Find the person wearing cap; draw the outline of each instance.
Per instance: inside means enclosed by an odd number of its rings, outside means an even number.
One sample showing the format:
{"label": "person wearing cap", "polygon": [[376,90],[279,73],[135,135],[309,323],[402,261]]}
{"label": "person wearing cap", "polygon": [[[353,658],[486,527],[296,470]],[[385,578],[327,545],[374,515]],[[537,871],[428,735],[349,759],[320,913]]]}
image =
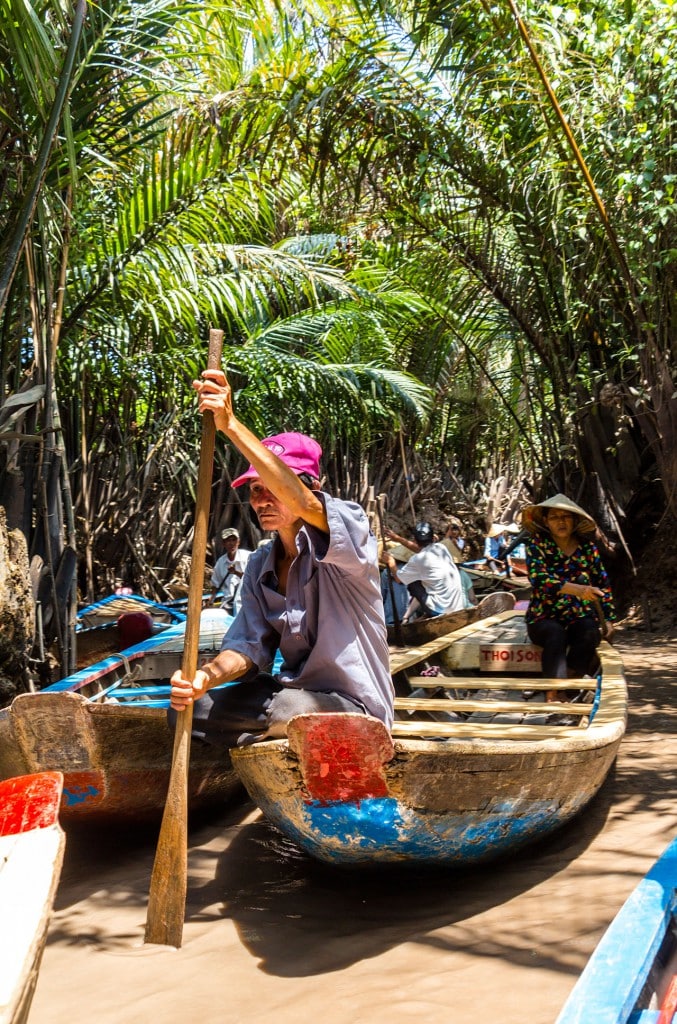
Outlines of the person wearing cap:
{"label": "person wearing cap", "polygon": [[459,572],[448,550],[439,542],[435,542],[434,530],[429,522],[419,522],[414,529],[414,540],[419,549],[405,564],[398,566],[392,554],[385,550],[383,559],[394,580],[406,585],[411,595],[419,601],[424,616],[434,616],[447,612],[462,609],[468,606]]}
{"label": "person wearing cap", "polygon": [[[522,511],[522,527],[532,535],[526,551],[527,567],[532,593],[526,615],[529,639],[542,648],[542,671],[546,678],[579,678],[595,672],[597,660],[596,651],[604,633],[609,640],[613,633],[612,623],[616,618],[609,581],[594,539],[596,525],[592,517],[565,495],[557,494],[543,502],[527,506]],[[557,691],[550,691],[547,696],[549,700],[557,700]]]}
{"label": "person wearing cap", "polygon": [[241,602],[239,596],[240,585],[247,562],[252,553],[250,550],[240,547],[240,538],[238,530],[232,527],[228,527],[221,531],[220,537],[225,549],[224,553],[217,560],[214,566],[211,577],[211,591],[209,604],[213,604],[218,591],[222,589],[223,595],[221,607],[233,615],[238,613]]}
{"label": "person wearing cap", "polygon": [[193,734],[207,742],[229,747],[286,735],[287,722],[296,715],[317,712],[345,712],[369,714],[392,726],[394,697],[378,571],[376,542],[365,511],[356,503],[336,499],[319,488],[321,445],[303,433],[282,433],[260,440],[234,414],[230,384],[222,370],[207,370],[195,384],[200,412],[213,412],[216,426],[249,462],[249,468],[232,483],[235,488],[248,484],[250,505],[263,531],[275,533],[274,541],[251,554],[241,585],[241,609],[223,639],[221,653],[186,680],[178,670],[171,679],[170,718],[194,702]]}

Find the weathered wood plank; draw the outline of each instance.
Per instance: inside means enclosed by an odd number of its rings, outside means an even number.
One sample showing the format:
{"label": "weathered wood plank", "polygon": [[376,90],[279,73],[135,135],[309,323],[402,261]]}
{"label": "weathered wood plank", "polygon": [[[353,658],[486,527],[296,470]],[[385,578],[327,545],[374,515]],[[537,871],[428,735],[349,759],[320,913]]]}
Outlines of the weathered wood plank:
{"label": "weathered wood plank", "polygon": [[573,714],[580,716],[589,715],[593,708],[592,704],[557,702],[537,702],[521,701],[452,699],[446,698],[395,698],[395,709],[403,711],[438,711],[462,713],[471,712],[540,714],[544,713]]}
{"label": "weathered wood plank", "polygon": [[[417,647],[401,648],[390,647],[390,670],[393,675],[402,670],[434,657],[470,636],[485,635],[488,643],[497,636],[496,629],[501,637],[506,629],[515,636],[524,634],[522,614],[512,611],[503,612],[469,625],[444,636]],[[521,633],[515,632],[521,629]],[[472,667],[469,663],[466,667]]]}
{"label": "weathered wood plank", "polygon": [[439,676],[429,677],[413,676],[408,678],[412,688],[434,689],[439,688],[447,689],[504,690],[526,691],[567,690],[595,690],[597,683],[596,679],[556,679],[524,677],[517,678],[507,677],[494,678],[486,677],[459,677]]}
{"label": "weathered wood plank", "polygon": [[453,634],[436,639],[418,647],[397,649],[398,648],[390,648],[390,670],[392,675],[407,668],[420,663],[434,657],[446,648],[452,643]]}
{"label": "weathered wood plank", "polygon": [[535,725],[520,723],[482,723],[481,728],[475,722],[426,722],[413,720],[408,722],[402,721],[395,721],[392,728],[392,736],[396,739],[431,738],[464,739],[475,739],[512,742],[520,740],[541,742],[545,740],[559,738],[566,735],[577,736],[582,735],[579,726]]}

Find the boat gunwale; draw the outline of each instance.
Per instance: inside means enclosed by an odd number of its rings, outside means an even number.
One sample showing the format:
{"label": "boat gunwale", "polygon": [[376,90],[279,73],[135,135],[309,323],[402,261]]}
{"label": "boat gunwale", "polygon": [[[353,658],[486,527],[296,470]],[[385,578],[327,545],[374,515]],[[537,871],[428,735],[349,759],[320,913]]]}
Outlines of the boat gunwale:
{"label": "boat gunwale", "polygon": [[[674,838],[630,893],[600,938],[554,1024],[580,1024],[593,1018],[596,1024],[625,1024],[643,1012],[635,1008],[651,971],[656,954],[667,933],[671,921],[677,914],[677,838]],[[628,942],[632,951],[641,956],[641,967],[634,972],[628,969]]]}

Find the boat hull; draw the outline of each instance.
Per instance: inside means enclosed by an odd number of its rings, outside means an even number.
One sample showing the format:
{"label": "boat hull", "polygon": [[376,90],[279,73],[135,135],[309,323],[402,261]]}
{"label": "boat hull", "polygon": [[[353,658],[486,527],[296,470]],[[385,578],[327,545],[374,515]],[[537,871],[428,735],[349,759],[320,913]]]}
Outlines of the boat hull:
{"label": "boat hull", "polygon": [[[54,770],[64,772],[61,818],[65,825],[84,821],[115,822],[121,819],[139,820],[159,818],[164,807],[172,761],[173,735],[168,726],[165,709],[153,707],[90,702],[79,693],[65,692],[20,695],[0,716],[0,776],[6,778],[12,775]],[[227,753],[196,742],[192,746],[188,781],[189,805],[192,809],[221,803],[240,787]]]}
{"label": "boat hull", "polygon": [[515,604],[515,596],[506,592],[498,592],[484,596],[476,606],[427,618],[416,619],[409,622],[400,624],[397,628],[393,626],[388,626],[388,639],[390,643],[399,642],[409,646],[422,644],[484,618],[513,608]]}
{"label": "boat hull", "polygon": [[136,594],[124,595],[115,594],[84,608],[78,613],[76,627],[76,664],[78,669],[82,669],[111,655],[128,645],[123,642],[118,623],[120,617],[136,613],[143,612],[153,620],[153,634],[161,633],[172,625],[185,621],[185,614],[177,609],[162,605]]}
{"label": "boat hull", "polygon": [[[615,757],[623,733],[620,728],[616,737],[600,746],[583,743],[578,737],[541,743],[464,740],[399,740],[394,743],[391,759],[383,765],[383,787],[365,796],[328,799],[321,789],[309,789],[303,756],[291,730],[289,742],[278,740],[233,751],[233,763],[249,794],[270,821],[309,854],[325,862],[359,866],[370,863],[461,864],[476,863],[500,857],[560,827],[589,803],[604,781]],[[336,746],[336,716],[301,716],[325,720],[327,746]],[[374,745],[387,734],[381,723],[371,719]],[[328,771],[343,771],[343,760]]]}
{"label": "boat hull", "polygon": [[[164,808],[173,756],[173,734],[167,722],[168,679],[180,667],[184,640],[183,623],[162,634],[77,673],[40,692],[18,696],[9,707],[0,711],[0,779],[34,772],[61,771],[64,779],[60,818],[66,827],[79,822],[112,824],[124,819],[135,821],[159,821]],[[227,751],[196,741],[191,744],[188,780],[188,797],[191,810],[223,804],[242,789]],[[214,610],[202,614],[199,655],[206,658],[215,655],[231,617]]]}
{"label": "boat hull", "polygon": [[[396,697],[392,737],[380,720],[357,714],[300,716],[289,723],[287,738],[231,750],[234,766],[251,797],[273,824],[314,857],[333,864],[360,865],[373,863],[468,864],[499,858],[560,827],[587,806],[602,785],[614,761],[626,727],[627,691],[620,658],[607,643],[600,650],[604,672],[599,680],[544,680],[539,674],[539,650],[525,642],[524,615],[506,611],[414,649],[391,652],[391,669],[400,681],[404,672],[411,694]],[[427,668],[418,676],[407,675],[409,668],[427,663],[433,655],[454,675]],[[544,696],[556,684],[565,699],[550,703]],[[579,696],[576,703],[566,696],[574,685]]]}
{"label": "boat hull", "polygon": [[675,839],[627,899],[603,936],[557,1019],[556,1024],[643,1024],[662,1024],[672,1020],[677,1007],[677,857],[677,839]]}
{"label": "boat hull", "polygon": [[62,780],[59,772],[13,778],[0,783],[0,963],[0,1024],[26,1024],[37,979],[51,912],[62,866],[65,838],[58,822]]}

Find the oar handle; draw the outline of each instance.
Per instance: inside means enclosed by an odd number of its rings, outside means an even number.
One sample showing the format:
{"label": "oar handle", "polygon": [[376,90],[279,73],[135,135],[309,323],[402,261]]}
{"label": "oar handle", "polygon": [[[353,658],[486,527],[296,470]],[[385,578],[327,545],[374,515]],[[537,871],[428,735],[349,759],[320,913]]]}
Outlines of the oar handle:
{"label": "oar handle", "polygon": [[[598,619],[602,638],[606,639],[609,632],[609,628],[607,623],[600,600],[595,597],[591,601]],[[575,581],[578,585],[591,586],[589,579],[586,575],[582,574],[577,577]]]}
{"label": "oar handle", "polygon": [[[188,774],[192,720],[192,704],[185,709],[177,714],[171,770],[166,800],[151,878],[144,942],[181,947],[187,890]],[[192,549],[185,640],[182,667],[183,678],[193,679],[197,668],[204,575],[215,441],[215,423],[212,413],[204,413],[202,424],[193,545]],[[222,330],[210,330],[208,369],[219,369],[223,336]]]}
{"label": "oar handle", "polygon": [[[182,675],[187,679],[193,679],[198,666],[200,622],[204,589],[204,573],[207,545],[216,429],[213,414],[203,414],[196,499],[196,506],[189,581],[185,643],[182,661]],[[223,331],[212,329],[209,334],[209,348],[207,369],[220,369],[223,338]]]}

